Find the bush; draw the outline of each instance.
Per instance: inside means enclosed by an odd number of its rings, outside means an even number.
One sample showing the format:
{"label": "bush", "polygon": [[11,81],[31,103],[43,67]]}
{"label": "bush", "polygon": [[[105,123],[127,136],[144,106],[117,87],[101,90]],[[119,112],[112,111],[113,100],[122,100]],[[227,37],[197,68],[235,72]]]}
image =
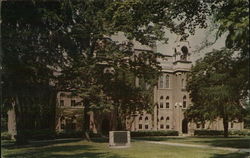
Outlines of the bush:
{"label": "bush", "polygon": [[1,135],[1,140],[11,140],[11,134],[10,134],[6,131],[7,132],[2,132]]}
{"label": "bush", "polygon": [[176,136],[180,135],[178,133],[178,131],[170,130],[168,131],[135,131],[131,132],[131,137],[136,137],[151,136]]}
{"label": "bush", "polygon": [[233,131],[229,131],[229,135],[233,135],[242,136],[250,136],[250,130],[231,130]]}
{"label": "bush", "polygon": [[194,133],[195,136],[217,136],[224,135],[224,131],[218,130],[195,130]]}
{"label": "bush", "polygon": [[[195,130],[194,133],[195,136],[219,136],[224,135],[224,131],[220,130]],[[250,131],[246,130],[231,130],[230,132],[229,130],[229,135],[242,136],[250,136]]]}

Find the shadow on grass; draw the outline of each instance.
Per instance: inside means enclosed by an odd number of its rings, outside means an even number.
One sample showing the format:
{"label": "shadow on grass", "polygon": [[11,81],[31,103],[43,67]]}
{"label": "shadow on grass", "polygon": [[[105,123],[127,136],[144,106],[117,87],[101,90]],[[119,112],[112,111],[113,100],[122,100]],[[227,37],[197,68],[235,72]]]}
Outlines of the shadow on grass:
{"label": "shadow on grass", "polygon": [[211,157],[209,158],[247,158],[247,156],[250,156],[249,153],[231,153],[227,154],[215,154]]}
{"label": "shadow on grass", "polygon": [[201,141],[197,141],[195,142],[199,142],[203,144],[204,144],[204,143],[214,147],[223,147],[240,148],[245,148],[250,149],[250,137],[249,139],[233,138],[234,139],[230,138],[226,138],[222,139],[218,139],[216,140],[217,139],[207,140]]}
{"label": "shadow on grass", "polygon": [[82,140],[80,139],[78,140],[56,140],[50,141],[52,140],[46,141],[42,141],[34,142],[34,143],[32,142],[28,144],[24,145],[16,145],[14,141],[7,143],[3,143],[2,146],[3,148],[8,149],[26,148],[33,147],[41,147],[51,145],[62,143],[67,143],[78,142]]}
{"label": "shadow on grass", "polygon": [[98,152],[97,149],[90,145],[65,145],[61,146],[47,146],[35,148],[28,149],[24,149],[23,153],[22,151],[17,153],[11,153],[4,155],[4,157],[17,158],[23,157],[28,158],[51,158],[49,157],[58,158],[84,158],[82,157],[91,158],[101,158],[99,157],[106,158],[127,158],[118,155],[106,152]]}

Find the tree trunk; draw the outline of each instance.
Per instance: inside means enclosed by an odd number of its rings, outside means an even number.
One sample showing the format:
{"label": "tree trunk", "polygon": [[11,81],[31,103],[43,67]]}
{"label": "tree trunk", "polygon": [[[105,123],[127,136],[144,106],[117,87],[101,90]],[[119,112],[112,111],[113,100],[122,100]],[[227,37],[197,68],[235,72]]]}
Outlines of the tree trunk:
{"label": "tree trunk", "polygon": [[224,132],[224,137],[228,137],[228,121],[229,123],[227,116],[223,118],[223,122]]}
{"label": "tree trunk", "polygon": [[21,102],[19,98],[19,97],[16,96],[15,99],[15,105],[16,109],[15,107],[16,119],[16,131],[17,131],[15,139],[16,139],[16,144],[20,145],[25,144],[29,143],[28,142],[26,135],[24,131],[25,130],[24,125],[23,112]]}
{"label": "tree trunk", "polygon": [[84,134],[83,137],[88,141],[90,141],[89,130],[90,122],[90,118],[89,113],[88,115],[89,110],[88,106],[85,106],[84,113],[84,119],[83,130]]}

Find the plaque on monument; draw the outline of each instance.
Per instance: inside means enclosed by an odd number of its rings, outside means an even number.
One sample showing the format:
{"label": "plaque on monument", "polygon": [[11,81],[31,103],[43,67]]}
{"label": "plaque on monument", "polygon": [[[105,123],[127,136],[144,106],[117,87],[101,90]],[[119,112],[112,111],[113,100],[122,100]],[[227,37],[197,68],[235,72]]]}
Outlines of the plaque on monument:
{"label": "plaque on monument", "polygon": [[109,134],[109,146],[112,147],[129,147],[130,145],[130,132],[128,131],[110,131]]}

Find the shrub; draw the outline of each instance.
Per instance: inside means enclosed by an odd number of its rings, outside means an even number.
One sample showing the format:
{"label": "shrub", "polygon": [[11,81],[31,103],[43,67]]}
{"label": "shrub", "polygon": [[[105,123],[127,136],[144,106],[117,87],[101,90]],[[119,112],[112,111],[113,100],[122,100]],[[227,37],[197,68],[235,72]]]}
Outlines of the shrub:
{"label": "shrub", "polygon": [[178,136],[178,131],[170,130],[168,131],[135,131],[131,132],[131,137],[136,137],[151,136]]}
{"label": "shrub", "polygon": [[[195,130],[194,133],[195,136],[220,136],[224,134],[224,131],[220,130]],[[250,136],[250,131],[246,130],[231,130],[230,132],[229,130],[229,135],[245,136]]]}
{"label": "shrub", "polygon": [[11,140],[11,133],[10,135],[7,131],[5,132],[1,132],[1,140]]}
{"label": "shrub", "polygon": [[219,136],[224,134],[224,132],[220,130],[195,130],[194,133],[195,136]]}
{"label": "shrub", "polygon": [[245,136],[250,136],[250,130],[232,130],[230,131],[229,132],[230,135]]}

